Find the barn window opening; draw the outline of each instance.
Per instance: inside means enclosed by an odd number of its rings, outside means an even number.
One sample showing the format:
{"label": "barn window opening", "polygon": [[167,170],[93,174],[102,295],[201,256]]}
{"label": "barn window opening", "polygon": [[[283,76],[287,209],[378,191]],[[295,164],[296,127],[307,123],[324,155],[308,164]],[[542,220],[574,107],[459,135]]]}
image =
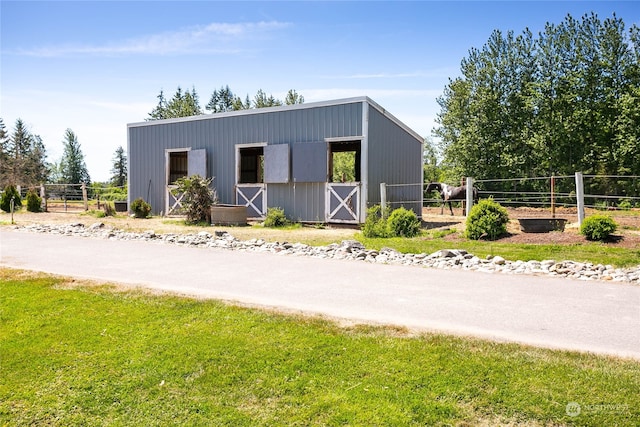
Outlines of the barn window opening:
{"label": "barn window opening", "polygon": [[179,151],[177,152],[169,152],[169,184],[174,184],[179,179],[188,176],[188,151]]}
{"label": "barn window opening", "polygon": [[243,184],[256,183],[264,183],[264,148],[262,147],[239,148],[239,166],[240,170],[239,177],[239,183]]}
{"label": "barn window opening", "polygon": [[331,172],[331,182],[360,182],[361,149],[359,141],[351,142],[331,142],[329,145],[329,169]]}

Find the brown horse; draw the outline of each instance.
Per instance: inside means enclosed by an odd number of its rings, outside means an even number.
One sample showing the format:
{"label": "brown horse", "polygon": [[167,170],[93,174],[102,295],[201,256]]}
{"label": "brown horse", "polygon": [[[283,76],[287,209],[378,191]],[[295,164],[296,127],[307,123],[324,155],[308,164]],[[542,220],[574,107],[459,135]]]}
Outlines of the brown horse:
{"label": "brown horse", "polygon": [[[433,191],[438,191],[442,199],[441,214],[443,214],[445,202],[449,204],[451,215],[453,215],[453,211],[451,201],[465,201],[467,188],[466,186],[455,187],[444,183],[433,183],[433,182],[427,185],[426,191],[427,195]],[[478,199],[478,192],[477,188],[473,187],[473,200],[475,203]]]}

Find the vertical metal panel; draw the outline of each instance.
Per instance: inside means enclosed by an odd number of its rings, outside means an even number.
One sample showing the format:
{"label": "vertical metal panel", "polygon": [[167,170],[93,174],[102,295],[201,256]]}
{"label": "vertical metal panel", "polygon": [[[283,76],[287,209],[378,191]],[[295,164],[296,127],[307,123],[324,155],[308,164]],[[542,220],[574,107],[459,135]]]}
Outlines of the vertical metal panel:
{"label": "vertical metal panel", "polygon": [[290,174],[289,171],[290,159],[289,154],[290,152],[288,144],[279,144],[275,145],[269,145],[264,147],[264,177],[265,183],[288,183]]}
{"label": "vertical metal panel", "polygon": [[[379,184],[383,182],[390,184],[418,184],[422,182],[422,142],[416,139],[416,137],[395,123],[375,108],[369,108],[368,163],[368,181],[367,200],[369,206],[380,203]],[[405,208],[414,210],[416,214],[421,215],[422,186],[417,185],[402,187],[402,194],[398,197],[411,202],[403,204]],[[392,209],[400,205],[391,205]]]}
{"label": "vertical metal panel", "polygon": [[315,142],[311,143],[307,142],[305,143],[296,143],[292,144],[292,160],[293,168],[292,173],[294,182],[326,182],[327,178],[327,143],[323,142]]}
{"label": "vertical metal panel", "polygon": [[188,175],[199,175],[202,177],[207,177],[206,149],[200,149],[198,150],[192,150],[188,152]]}

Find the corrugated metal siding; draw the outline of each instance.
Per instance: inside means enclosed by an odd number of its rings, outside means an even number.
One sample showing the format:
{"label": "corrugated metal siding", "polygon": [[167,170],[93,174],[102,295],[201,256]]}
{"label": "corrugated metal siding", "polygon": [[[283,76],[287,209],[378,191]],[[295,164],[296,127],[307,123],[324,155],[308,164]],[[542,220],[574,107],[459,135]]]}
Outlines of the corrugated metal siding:
{"label": "corrugated metal siding", "polygon": [[[368,184],[367,205],[369,206],[380,203],[380,183],[384,182],[388,184],[417,184],[422,182],[422,143],[413,135],[397,125],[375,108],[369,108],[368,161]],[[417,215],[421,215],[421,201],[422,187],[417,185],[397,187],[387,192],[388,200],[392,202],[403,200],[414,202],[399,204],[391,204],[392,208],[403,206],[408,209],[413,209]]]}
{"label": "corrugated metal siding", "polygon": [[[220,203],[235,203],[235,145],[264,142],[270,145],[275,144],[322,141],[327,138],[362,135],[362,101],[349,103],[269,112],[258,110],[236,115],[222,114],[201,116],[197,118],[133,124],[128,126],[129,192],[130,201],[141,196],[152,205],[153,212],[157,214],[165,210],[165,149],[187,148],[207,150],[207,167],[209,175],[214,177]],[[281,206],[290,217],[311,221],[324,220],[324,185],[311,184],[297,186],[293,198],[293,187],[287,190],[275,188],[268,191],[268,206]],[[285,196],[280,194],[287,191],[291,194]],[[326,162],[325,158],[318,161]]]}
{"label": "corrugated metal siding", "polygon": [[[274,184],[268,185],[267,196],[268,206],[282,208],[290,219],[297,221],[312,222],[324,222],[325,183],[298,183],[294,185]],[[318,207],[322,208],[319,211]]]}

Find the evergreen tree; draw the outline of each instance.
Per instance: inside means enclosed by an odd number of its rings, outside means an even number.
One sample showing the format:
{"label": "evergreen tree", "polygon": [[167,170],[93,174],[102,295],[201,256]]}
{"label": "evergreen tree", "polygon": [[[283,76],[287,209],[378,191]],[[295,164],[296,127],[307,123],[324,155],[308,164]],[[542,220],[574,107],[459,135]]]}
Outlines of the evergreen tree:
{"label": "evergreen tree", "polygon": [[4,188],[8,181],[6,177],[8,171],[9,153],[8,155],[9,146],[9,142],[8,133],[5,125],[2,118],[0,118],[0,188]]}
{"label": "evergreen tree", "polygon": [[304,103],[304,97],[300,95],[294,90],[292,89],[293,90],[289,90],[285,99],[285,105],[289,105],[302,104]]}
{"label": "evergreen tree", "polygon": [[234,99],[232,109],[235,111],[242,110],[246,110],[251,108],[251,102],[248,95],[247,94],[244,103],[241,98],[236,96]]}
{"label": "evergreen tree", "polygon": [[17,119],[13,133],[8,136],[4,123],[0,121],[0,159],[2,166],[0,169],[0,184],[3,186],[10,184],[26,186],[32,186],[37,185],[46,181],[48,173],[46,162],[46,153],[44,145],[40,137],[30,133],[21,119]]}
{"label": "evergreen tree", "polygon": [[111,171],[112,175],[111,180],[112,185],[119,187],[125,187],[127,180],[127,157],[122,146],[119,146],[116,150],[112,162],[112,167]]}
{"label": "evergreen tree", "polygon": [[85,163],[80,144],[75,134],[71,129],[67,129],[65,133],[65,138],[63,142],[64,149],[62,158],[60,162],[61,176],[63,183],[72,184],[90,183],[90,178]]}
{"label": "evergreen tree", "polygon": [[271,95],[267,96],[265,92],[261,88],[256,94],[254,98],[253,105],[254,108],[264,108],[276,106],[282,106],[282,101],[278,100]]}
{"label": "evergreen tree", "polygon": [[214,90],[209,102],[205,108],[212,113],[217,113],[230,111],[234,111],[234,101],[236,97],[228,86],[222,87],[218,90]]}
{"label": "evergreen tree", "polygon": [[159,120],[169,118],[167,112],[167,102],[165,98],[163,90],[161,90],[158,96],[158,103],[156,107],[152,111],[149,115],[150,117],[146,120]]}
{"label": "evergreen tree", "polygon": [[184,91],[179,86],[171,100],[167,101],[162,90],[158,96],[158,104],[149,114],[149,118],[146,120],[155,120],[171,118],[185,117],[204,114],[199,104],[199,97],[194,87],[191,91]]}

